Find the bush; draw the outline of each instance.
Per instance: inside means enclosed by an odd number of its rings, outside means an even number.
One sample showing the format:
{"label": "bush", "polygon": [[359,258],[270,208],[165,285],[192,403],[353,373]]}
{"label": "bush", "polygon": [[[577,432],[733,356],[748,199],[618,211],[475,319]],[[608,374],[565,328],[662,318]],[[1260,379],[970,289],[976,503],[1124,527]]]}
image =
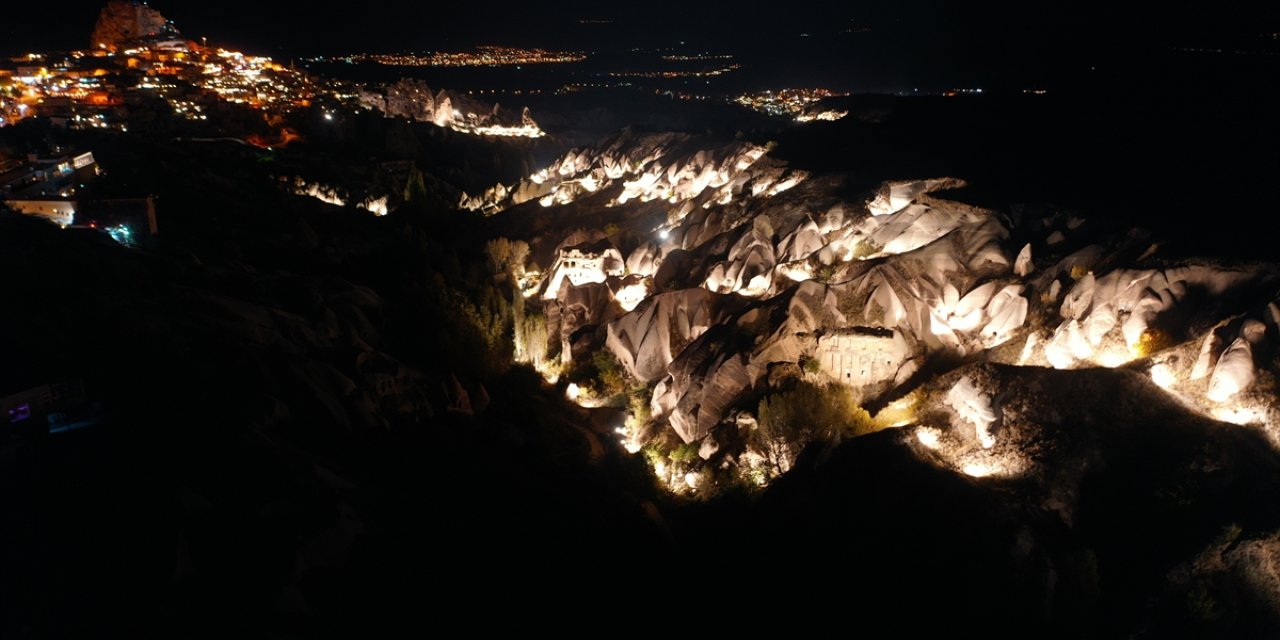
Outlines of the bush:
{"label": "bush", "polygon": [[490,274],[495,275],[517,275],[524,272],[524,263],[530,252],[529,246],[525,242],[520,240],[512,241],[504,237],[500,237],[487,242],[485,246],[485,253]]}
{"label": "bush", "polygon": [[662,451],[656,446],[652,445],[648,445],[641,450],[650,467],[656,469],[658,465],[663,459],[665,457]]}
{"label": "bush", "polygon": [[609,397],[627,392],[627,375],[622,366],[610,351],[603,349],[594,353],[592,357],[592,364],[596,371],[594,389],[599,397]]}
{"label": "bush", "polygon": [[1175,340],[1165,331],[1158,328],[1150,327],[1141,334],[1137,343],[1134,345],[1132,350],[1135,356],[1140,357],[1146,357],[1164,350],[1175,345]]}
{"label": "bush", "polygon": [[650,402],[652,395],[652,390],[650,387],[641,385],[632,388],[628,397],[628,411],[635,425],[639,427],[648,423],[652,419]]}
{"label": "bush", "polygon": [[883,246],[870,240],[864,239],[855,246],[852,257],[857,260],[864,259],[872,256],[878,254],[883,251]]}
{"label": "bush", "polygon": [[515,357],[517,361],[538,365],[547,360],[549,335],[545,317],[542,313],[535,311],[524,311],[515,320]]}
{"label": "bush", "polygon": [[674,464],[681,465],[686,465],[698,459],[698,445],[691,443],[677,445],[668,455],[668,459]]}
{"label": "bush", "polygon": [[867,411],[856,403],[851,389],[839,384],[818,385],[802,381],[794,389],[773,394],[762,399],[758,406],[759,440],[756,444],[780,473],[789,469],[795,458],[805,447],[814,442],[836,442],[844,438],[867,434],[877,430],[877,424]]}

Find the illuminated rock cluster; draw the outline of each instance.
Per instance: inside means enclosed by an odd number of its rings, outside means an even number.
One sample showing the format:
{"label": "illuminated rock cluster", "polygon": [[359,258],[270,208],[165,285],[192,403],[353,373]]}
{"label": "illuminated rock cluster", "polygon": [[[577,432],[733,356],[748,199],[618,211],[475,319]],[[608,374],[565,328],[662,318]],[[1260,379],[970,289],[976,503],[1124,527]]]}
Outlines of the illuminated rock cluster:
{"label": "illuminated rock cluster", "polygon": [[[306,181],[299,177],[290,182],[286,180],[292,193],[297,195],[310,197],[325,203],[341,207],[347,206],[353,200],[337,188],[324,184]],[[354,206],[379,216],[385,215],[389,212],[388,201],[388,196],[375,197],[371,195],[361,200],[355,200]]]}
{"label": "illuminated rock cluster", "polygon": [[443,90],[433,94],[431,88],[423,81],[411,79],[402,79],[378,91],[364,90],[359,97],[363,107],[383,112],[387,117],[402,118],[432,123],[438,126],[479,135],[526,137],[540,137],[544,135],[527,108],[523,109],[518,120],[511,119],[501,111],[499,105],[485,106],[465,96],[449,93]]}
{"label": "illuminated rock cluster", "polygon": [[[524,289],[548,319],[546,355],[568,366],[606,351],[648,396],[647,424],[629,420],[624,439],[632,450],[670,429],[679,441],[707,451],[707,463],[749,471],[767,456],[750,445],[756,400],[799,380],[850,387],[862,402],[890,404],[876,424],[883,426],[922,425],[918,438],[925,447],[958,451],[946,442],[962,427],[973,446],[949,457],[948,465],[973,477],[1014,476],[1033,464],[1014,445],[1000,445],[1006,422],[996,388],[984,377],[958,377],[936,389],[927,382],[967,358],[1060,368],[1113,367],[1132,362],[1170,393],[1189,394],[1199,412],[1238,422],[1266,422],[1273,403],[1256,400],[1259,354],[1275,349],[1280,313],[1274,303],[1252,316],[1239,317],[1229,304],[1280,283],[1276,269],[1201,262],[1157,265],[1138,236],[1099,243],[1086,220],[1061,213],[1033,221],[936,197],[934,193],[964,185],[948,178],[887,183],[858,200],[838,198],[840,179],[797,172],[769,156],[768,147],[736,142],[694,150],[682,136],[625,134],[595,149],[574,151],[520,182],[461,199],[466,208],[534,217],[562,206],[573,233],[557,246],[548,276]],[[910,406],[890,403],[924,382],[924,405],[952,415],[952,429],[921,420]],[[613,208],[628,221],[611,233],[585,230],[588,217]]]}
{"label": "illuminated rock cluster", "polygon": [[618,206],[633,201],[643,203],[659,200],[682,206],[672,211],[669,225],[677,225],[698,206],[705,209],[730,203],[735,197],[773,196],[799,184],[807,176],[802,172],[790,170],[775,162],[756,163],[768,152],[765,147],[748,144],[734,144],[711,151],[686,149],[678,134],[658,134],[644,136],[622,135],[602,149],[575,150],[512,186],[498,184],[475,197],[464,193],[459,203],[462,208],[493,213],[533,200],[545,207],[567,204],[598,192],[606,192],[609,196],[604,206]]}

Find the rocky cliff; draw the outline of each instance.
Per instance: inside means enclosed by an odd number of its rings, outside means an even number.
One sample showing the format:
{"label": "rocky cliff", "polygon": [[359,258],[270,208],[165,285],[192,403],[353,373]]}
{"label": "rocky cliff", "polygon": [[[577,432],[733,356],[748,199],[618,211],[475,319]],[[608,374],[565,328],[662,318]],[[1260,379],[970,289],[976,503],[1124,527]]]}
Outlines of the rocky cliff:
{"label": "rocky cliff", "polygon": [[167,20],[156,10],[144,3],[132,0],[111,0],[101,11],[94,29],[91,41],[92,48],[105,48],[114,50],[124,44],[141,39],[163,36],[177,36],[178,32],[171,22]]}

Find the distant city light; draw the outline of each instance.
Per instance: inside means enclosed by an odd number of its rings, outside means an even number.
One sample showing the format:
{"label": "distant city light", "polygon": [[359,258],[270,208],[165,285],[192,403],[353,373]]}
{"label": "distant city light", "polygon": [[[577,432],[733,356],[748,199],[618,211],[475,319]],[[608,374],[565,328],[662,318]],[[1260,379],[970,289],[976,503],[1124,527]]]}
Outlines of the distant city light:
{"label": "distant city light", "polygon": [[[848,95],[821,88],[810,89],[784,89],[777,91],[767,91],[740,95],[732,100],[742,106],[773,116],[782,116],[789,115],[798,118],[812,104],[827,98]],[[822,119],[834,120],[844,116],[847,112],[833,112],[828,115],[823,115]]]}
{"label": "distant city light", "polygon": [[422,54],[407,53],[403,54],[355,54],[330,58],[321,57],[310,60],[316,62],[343,62],[351,64],[368,62],[391,66],[422,67],[426,66],[437,67],[517,66],[527,64],[550,64],[579,62],[588,58],[584,53],[569,51],[554,51],[493,46],[481,46],[474,52],[438,52]]}

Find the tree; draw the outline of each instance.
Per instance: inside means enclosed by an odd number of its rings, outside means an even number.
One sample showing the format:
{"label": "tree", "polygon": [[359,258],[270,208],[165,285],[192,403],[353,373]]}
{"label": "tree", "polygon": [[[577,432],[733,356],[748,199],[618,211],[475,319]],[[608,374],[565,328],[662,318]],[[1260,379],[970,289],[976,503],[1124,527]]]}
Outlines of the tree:
{"label": "tree", "polygon": [[877,424],[867,411],[859,406],[849,388],[838,384],[819,385],[801,381],[794,389],[776,393],[762,399],[758,406],[758,448],[771,462],[780,473],[788,470],[798,454],[808,445],[817,442],[836,442],[846,437],[853,437],[877,430]]}
{"label": "tree", "polygon": [[423,172],[415,166],[410,172],[404,189],[403,196],[405,202],[421,202],[427,200],[428,193]]}
{"label": "tree", "polygon": [[602,349],[593,354],[592,363],[597,373],[596,378],[597,384],[595,390],[600,397],[609,397],[625,392],[627,388],[627,374],[614,355],[606,349]]}
{"label": "tree", "polygon": [[494,275],[506,274],[516,276],[524,273],[524,263],[530,252],[528,244],[520,240],[511,241],[503,236],[486,242],[485,251],[490,273]]}

